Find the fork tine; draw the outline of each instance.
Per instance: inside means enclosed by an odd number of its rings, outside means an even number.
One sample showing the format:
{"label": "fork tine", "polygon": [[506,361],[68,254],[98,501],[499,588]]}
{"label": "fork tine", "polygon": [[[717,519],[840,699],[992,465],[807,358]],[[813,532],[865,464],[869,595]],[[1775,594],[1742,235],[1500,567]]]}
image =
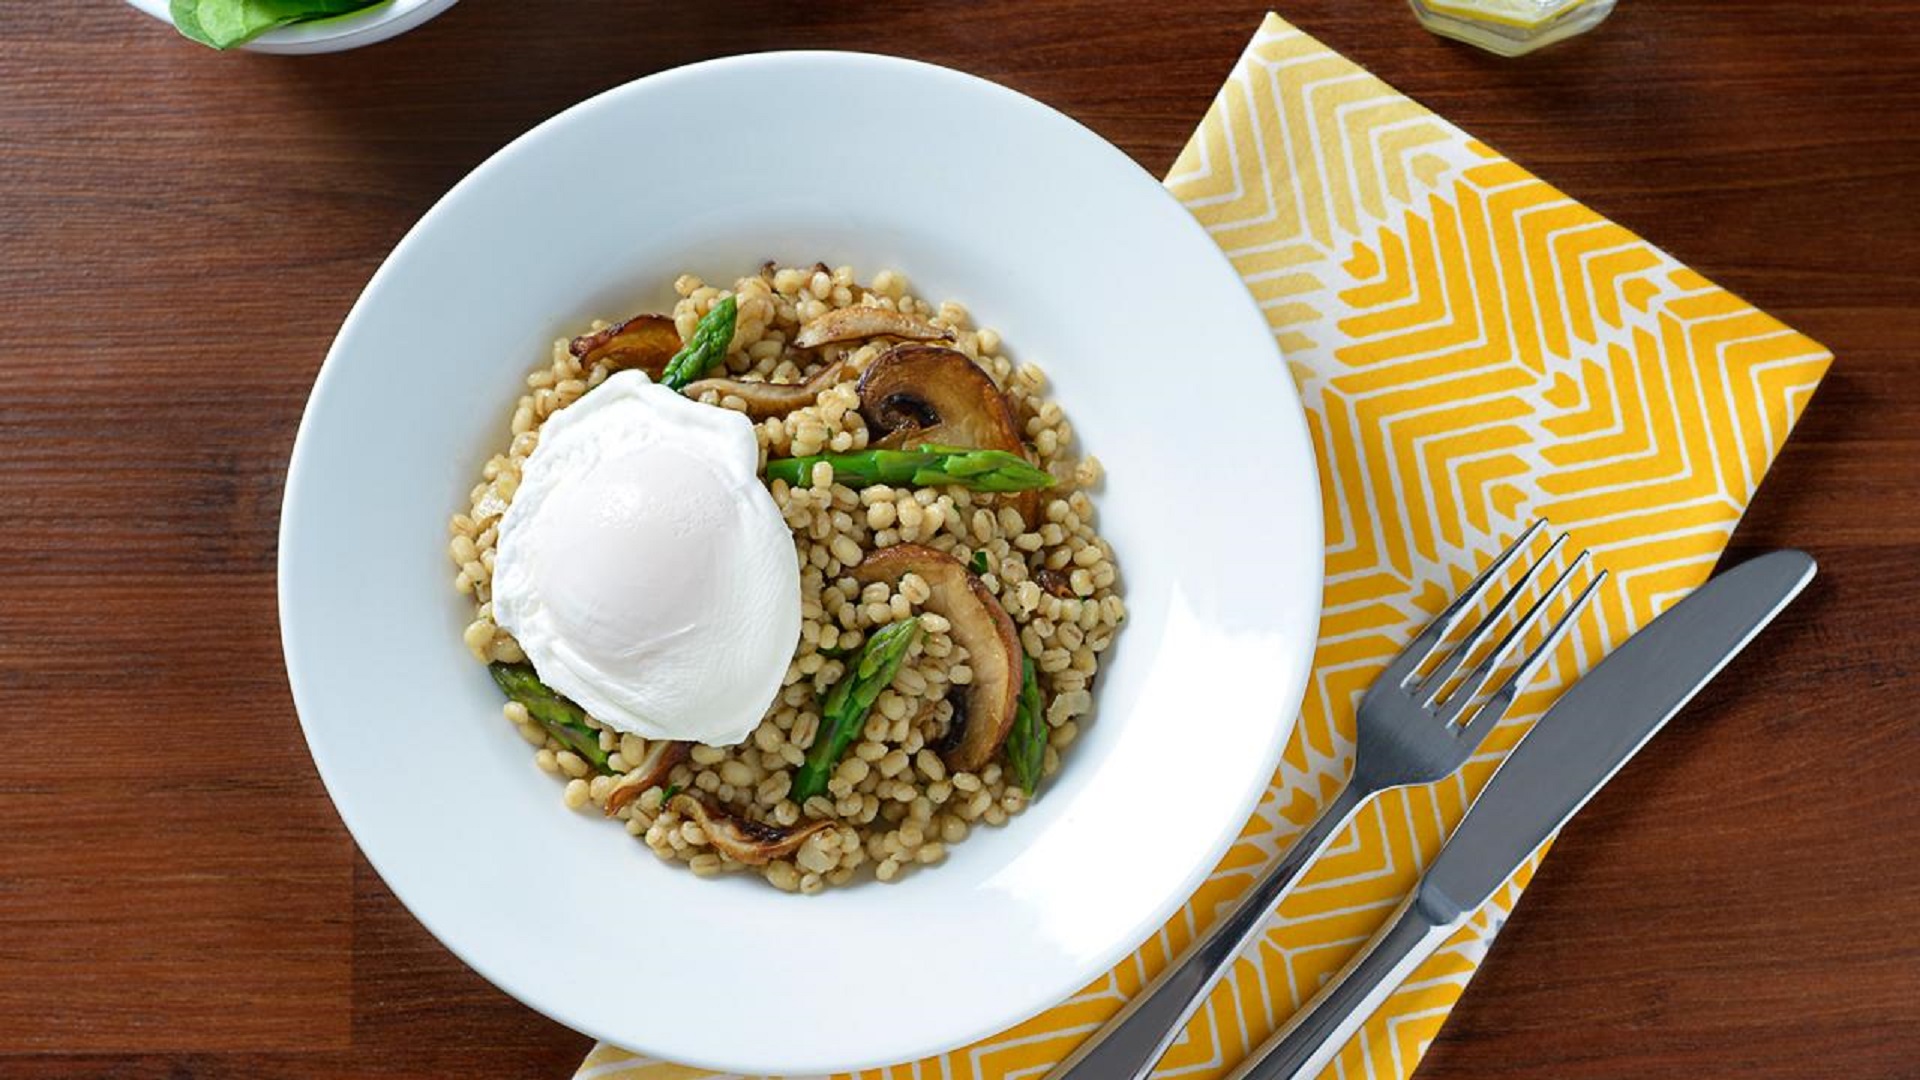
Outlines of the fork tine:
{"label": "fork tine", "polygon": [[1396,685],[1403,689],[1411,687],[1420,666],[1431,657],[1440,644],[1457,626],[1468,610],[1475,605],[1490,586],[1525,549],[1544,526],[1544,521],[1536,520],[1484,570],[1391,661],[1380,677],[1381,685]]}
{"label": "fork tine", "polygon": [[[1563,532],[1556,537],[1545,552],[1531,564],[1521,578],[1494,606],[1466,640],[1420,685],[1423,707],[1432,708],[1437,704],[1449,681],[1462,670],[1473,655],[1494,633],[1506,613],[1528,589],[1568,539],[1568,534]],[[1513,638],[1511,634],[1500,643],[1504,649]],[[1519,627],[1524,628],[1527,618],[1521,618]]]}
{"label": "fork tine", "polygon": [[1441,710],[1441,718],[1448,724],[1456,723],[1509,657],[1522,643],[1527,632],[1544,618],[1555,601],[1590,560],[1590,552],[1583,552],[1564,570],[1538,601],[1525,612],[1494,649],[1477,665],[1448,698]]}
{"label": "fork tine", "polygon": [[1553,649],[1565,635],[1598,588],[1608,578],[1608,572],[1602,568],[1593,578],[1550,629],[1545,640],[1521,664],[1514,673],[1463,726],[1477,732],[1489,730],[1512,704],[1519,693],[1543,665]]}

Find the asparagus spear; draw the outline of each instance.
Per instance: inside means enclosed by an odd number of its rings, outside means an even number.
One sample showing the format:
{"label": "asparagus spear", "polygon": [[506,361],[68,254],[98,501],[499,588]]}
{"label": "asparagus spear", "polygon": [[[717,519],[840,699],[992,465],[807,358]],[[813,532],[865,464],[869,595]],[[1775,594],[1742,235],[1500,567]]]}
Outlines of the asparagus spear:
{"label": "asparagus spear", "polygon": [[768,480],[782,479],[793,485],[808,485],[815,464],[825,461],[833,467],[835,481],[856,488],[879,484],[930,486],[953,484],[984,492],[1015,492],[1050,487],[1055,482],[1052,476],[1013,452],[924,444],[913,450],[874,450],[771,460],[767,465]]}
{"label": "asparagus spear", "polygon": [[864,728],[866,716],[882,690],[892,682],[903,659],[920,632],[920,623],[917,617],[890,624],[869,636],[855,665],[830,692],[822,708],[821,726],[800,769],[795,772],[790,797],[798,804],[825,791],[829,775]]}
{"label": "asparagus spear", "polygon": [[495,663],[488,666],[496,683],[510,699],[519,702],[548,733],[592,764],[595,769],[603,773],[609,772],[608,755],[599,745],[598,732],[587,723],[585,711],[541,682],[530,665]]}
{"label": "asparagus spear", "polygon": [[1042,701],[1032,657],[1023,657],[1023,680],[1014,722],[1004,743],[1010,774],[1030,796],[1035,793],[1042,773],[1047,742],[1047,728],[1042,712]]}
{"label": "asparagus spear", "polygon": [[734,334],[737,316],[737,301],[732,295],[717,302],[701,320],[680,350],[669,360],[663,371],[661,382],[672,389],[679,390],[700,377],[724,357]]}

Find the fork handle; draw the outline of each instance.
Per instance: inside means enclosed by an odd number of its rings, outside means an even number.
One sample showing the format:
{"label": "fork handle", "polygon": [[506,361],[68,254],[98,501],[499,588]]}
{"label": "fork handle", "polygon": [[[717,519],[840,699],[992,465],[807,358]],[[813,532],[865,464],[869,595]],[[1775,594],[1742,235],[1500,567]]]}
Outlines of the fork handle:
{"label": "fork handle", "polygon": [[1092,1035],[1048,1075],[1045,1080],[1143,1080],[1179,1035],[1210,989],[1248,942],[1258,934],[1282,897],[1292,888],[1329,840],[1339,833],[1376,789],[1355,779],[1338,793],[1284,855],[1233,909],[1216,923],[1196,945],[1161,973],[1156,980],[1126,1003],[1106,1025]]}
{"label": "fork handle", "polygon": [[1306,1003],[1285,1025],[1246,1059],[1227,1080],[1311,1080],[1319,1076],[1366,1021],[1466,920],[1470,913],[1456,913],[1450,918],[1431,909],[1418,890],[1404,901],[1383,929]]}

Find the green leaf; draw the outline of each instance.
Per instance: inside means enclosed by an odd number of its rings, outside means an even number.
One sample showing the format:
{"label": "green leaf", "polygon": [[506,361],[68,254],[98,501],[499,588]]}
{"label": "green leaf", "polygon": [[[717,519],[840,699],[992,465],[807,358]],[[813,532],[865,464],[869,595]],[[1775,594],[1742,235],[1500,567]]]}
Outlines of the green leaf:
{"label": "green leaf", "polygon": [[209,45],[213,44],[207,37],[199,22],[197,9],[198,5],[197,0],[171,0],[169,13],[170,18],[176,29],[182,36],[194,41]]}
{"label": "green leaf", "polygon": [[183,36],[214,48],[225,50],[243,44],[270,30],[287,25],[357,13],[382,4],[387,0],[170,0],[170,14],[175,27]]}
{"label": "green leaf", "polygon": [[976,550],[971,557],[970,564],[973,571],[976,575],[985,575],[989,570],[989,562],[987,553],[983,550]]}

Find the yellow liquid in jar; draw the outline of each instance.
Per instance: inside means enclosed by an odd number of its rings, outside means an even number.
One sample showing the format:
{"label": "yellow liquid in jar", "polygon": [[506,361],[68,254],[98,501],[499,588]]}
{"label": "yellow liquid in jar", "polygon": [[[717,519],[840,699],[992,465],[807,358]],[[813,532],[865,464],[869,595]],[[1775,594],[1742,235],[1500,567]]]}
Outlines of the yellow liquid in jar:
{"label": "yellow liquid in jar", "polygon": [[1615,0],[1409,0],[1417,16],[1430,31],[1507,56],[1516,56],[1585,31],[1598,24],[1613,10]]}

